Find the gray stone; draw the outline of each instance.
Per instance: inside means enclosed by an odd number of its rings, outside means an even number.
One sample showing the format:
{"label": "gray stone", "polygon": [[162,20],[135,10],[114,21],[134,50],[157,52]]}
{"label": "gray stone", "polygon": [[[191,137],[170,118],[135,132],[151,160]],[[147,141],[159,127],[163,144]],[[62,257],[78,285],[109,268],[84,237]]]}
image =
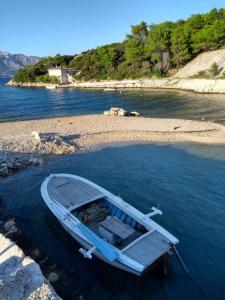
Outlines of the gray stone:
{"label": "gray stone", "polygon": [[59,279],[59,275],[57,273],[53,272],[51,272],[48,276],[48,280],[51,282],[57,282]]}
{"label": "gray stone", "polygon": [[134,111],[129,114],[132,116],[134,116],[139,117],[140,115],[141,114],[135,111]]}
{"label": "gray stone", "polygon": [[0,168],[0,177],[7,177],[9,174],[9,168],[8,170],[7,166],[4,166]]}

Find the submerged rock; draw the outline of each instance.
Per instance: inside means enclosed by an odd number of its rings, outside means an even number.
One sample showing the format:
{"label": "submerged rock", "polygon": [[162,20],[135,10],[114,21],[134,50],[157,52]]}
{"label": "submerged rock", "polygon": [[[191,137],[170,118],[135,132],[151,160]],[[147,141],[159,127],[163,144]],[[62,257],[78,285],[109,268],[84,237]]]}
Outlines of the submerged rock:
{"label": "submerged rock", "polygon": [[9,174],[9,170],[7,166],[3,166],[1,167],[0,168],[0,177],[7,177]]}
{"label": "submerged rock", "polygon": [[51,272],[48,276],[48,280],[53,283],[58,281],[60,279],[58,274],[54,272]]}

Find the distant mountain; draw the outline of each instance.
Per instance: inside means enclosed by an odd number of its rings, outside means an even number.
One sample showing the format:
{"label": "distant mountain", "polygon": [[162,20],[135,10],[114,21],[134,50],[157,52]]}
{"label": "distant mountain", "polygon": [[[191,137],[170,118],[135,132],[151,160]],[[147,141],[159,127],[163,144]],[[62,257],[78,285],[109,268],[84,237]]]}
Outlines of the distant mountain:
{"label": "distant mountain", "polygon": [[7,52],[1,51],[0,52],[0,77],[10,77],[14,75],[17,71],[27,65],[31,65],[37,63],[40,59],[40,57],[34,56],[28,56],[21,54],[12,54]]}

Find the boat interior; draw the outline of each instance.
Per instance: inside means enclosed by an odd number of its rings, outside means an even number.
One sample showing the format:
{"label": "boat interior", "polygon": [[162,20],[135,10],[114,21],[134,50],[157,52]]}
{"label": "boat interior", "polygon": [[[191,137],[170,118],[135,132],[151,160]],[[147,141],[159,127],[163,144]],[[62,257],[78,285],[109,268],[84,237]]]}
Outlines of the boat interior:
{"label": "boat interior", "polygon": [[71,211],[72,214],[77,218],[84,224],[93,231],[99,236],[118,248],[118,249],[122,249],[147,232],[145,228],[134,219],[127,214],[108,200],[107,201],[107,197],[103,197],[103,198],[84,205]]}
{"label": "boat interior", "polygon": [[84,225],[98,236],[123,252],[123,254],[138,262],[146,267],[148,266],[170,249],[169,240],[161,233],[155,229],[148,231],[140,224],[138,222],[115,205],[111,203],[110,199],[101,191],[88,183],[70,176],[66,176],[60,175],[56,176],[52,175],[47,187],[49,197],[61,205],[82,222],[80,223]]}

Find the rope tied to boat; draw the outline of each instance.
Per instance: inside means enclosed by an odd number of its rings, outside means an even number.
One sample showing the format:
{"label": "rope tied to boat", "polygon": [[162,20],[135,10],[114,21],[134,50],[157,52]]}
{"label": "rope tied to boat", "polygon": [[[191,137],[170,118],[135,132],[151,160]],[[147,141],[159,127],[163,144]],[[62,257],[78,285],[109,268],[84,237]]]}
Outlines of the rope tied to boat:
{"label": "rope tied to boat", "polygon": [[182,258],[180,254],[175,245],[171,243],[171,245],[170,243],[172,249],[173,249],[177,259],[185,273],[188,279],[192,280],[204,298],[204,299],[209,300],[210,300],[210,299],[206,292],[199,284],[191,275],[188,268],[187,267]]}

